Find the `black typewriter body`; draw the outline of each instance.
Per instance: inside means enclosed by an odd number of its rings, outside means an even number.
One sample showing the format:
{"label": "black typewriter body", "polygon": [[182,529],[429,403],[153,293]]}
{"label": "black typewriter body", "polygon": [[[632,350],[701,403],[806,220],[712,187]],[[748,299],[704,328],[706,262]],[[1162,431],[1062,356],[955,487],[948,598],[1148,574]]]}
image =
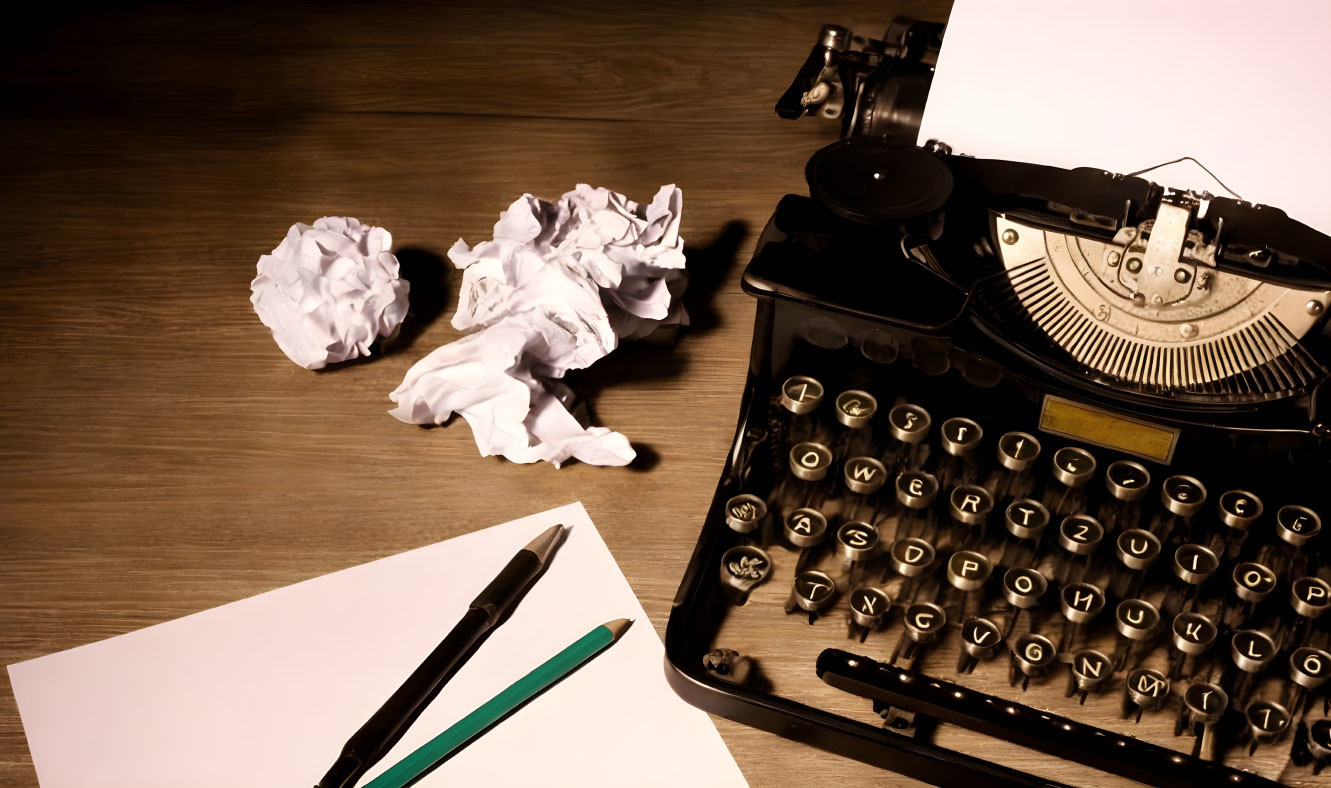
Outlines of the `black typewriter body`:
{"label": "black typewriter body", "polygon": [[[1161,188],[1140,178],[963,157],[853,130],[809,161],[810,196],[782,197],[744,274],[743,287],[759,304],[737,434],[669,621],[666,644],[672,682],[682,695],[709,711],[939,785],[1054,785],[1069,778],[1045,769],[1066,759],[1089,769],[1075,784],[1226,785],[1331,785],[1331,684],[1331,570],[1321,518],[1331,514],[1331,240],[1267,207]],[[809,61],[816,65],[845,40],[824,32]],[[844,96],[857,92],[843,67]]]}

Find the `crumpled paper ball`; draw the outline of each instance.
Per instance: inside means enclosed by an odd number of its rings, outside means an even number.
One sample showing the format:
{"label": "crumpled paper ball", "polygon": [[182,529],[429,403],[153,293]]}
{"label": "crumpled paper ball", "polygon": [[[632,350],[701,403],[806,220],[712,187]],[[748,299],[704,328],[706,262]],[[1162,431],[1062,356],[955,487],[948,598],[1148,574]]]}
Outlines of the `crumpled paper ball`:
{"label": "crumpled paper ball", "polygon": [[464,271],[454,328],[477,331],[429,354],[410,369],[391,399],[398,405],[389,413],[410,424],[441,424],[457,412],[469,422],[482,455],[501,455],[515,462],[549,461],[557,466],[571,457],[594,465],[625,465],[636,456],[626,437],[603,427],[590,426],[574,415],[572,391],[558,381],[568,370],[586,368],[615,349],[621,339],[644,337],[663,326],[688,324],[680,298],[687,283],[683,242],[678,233],[683,193],[673,185],[662,186],[649,205],[640,205],[615,192],[582,184],[553,203],[526,194],[510,205],[494,226],[494,239],[469,247],[461,239],[448,251],[450,261]]}
{"label": "crumpled paper ball", "polygon": [[392,236],[386,229],[360,223],[356,218],[331,216],[318,219],[313,225],[293,224],[283,241],[268,255],[260,256],[251,286],[254,309],[282,351],[299,366],[312,370],[370,354],[374,341],[395,336],[408,310],[409,283],[400,277],[399,262],[391,252]]}

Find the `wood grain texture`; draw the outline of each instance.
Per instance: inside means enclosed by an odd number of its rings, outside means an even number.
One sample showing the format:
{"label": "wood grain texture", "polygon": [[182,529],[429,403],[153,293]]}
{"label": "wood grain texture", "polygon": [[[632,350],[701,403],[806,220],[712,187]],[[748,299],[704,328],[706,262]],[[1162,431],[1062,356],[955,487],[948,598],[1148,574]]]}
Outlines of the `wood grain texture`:
{"label": "wood grain texture", "polygon": [[[0,126],[0,218],[6,236],[0,315],[0,660],[7,664],[98,640],[575,500],[583,501],[659,631],[663,628],[734,429],[754,310],[736,282],[758,231],[783,193],[802,190],[803,161],[837,133],[829,124],[779,122],[771,109],[826,20],[877,35],[897,13],[941,20],[946,2],[909,3],[605,5],[492,3],[379,6],[241,5],[94,7],[40,11],[0,57],[5,118]],[[631,346],[570,381],[593,402],[599,421],[632,437],[645,458],[633,469],[524,466],[479,457],[466,423],[421,430],[387,417],[388,397],[414,360],[458,335],[449,325],[459,279],[440,258],[454,239],[484,240],[499,211],[524,191],[554,197],[579,182],[603,185],[646,199],[664,182],[683,186],[696,324],[673,347]],[[383,357],[318,374],[299,369],[282,356],[247,302],[254,263],[294,222],[341,213],[388,227],[414,279],[413,310],[401,340]],[[754,786],[820,783],[901,784],[896,776],[718,719],[722,734]],[[0,692],[0,785],[32,785],[35,777],[8,682]]]}

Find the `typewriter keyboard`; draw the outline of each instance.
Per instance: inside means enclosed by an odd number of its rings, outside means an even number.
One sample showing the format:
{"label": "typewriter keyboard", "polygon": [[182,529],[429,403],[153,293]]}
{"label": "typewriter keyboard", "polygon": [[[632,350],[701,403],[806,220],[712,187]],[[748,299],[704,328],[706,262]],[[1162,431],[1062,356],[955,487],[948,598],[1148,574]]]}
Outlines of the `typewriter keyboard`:
{"label": "typewriter keyboard", "polygon": [[[1163,466],[1038,432],[1034,415],[973,388],[935,383],[929,390],[834,378],[824,369],[789,376],[766,394],[771,414],[762,449],[740,459],[750,466],[743,491],[723,502],[728,544],[716,569],[732,605],[705,660],[712,673],[908,736],[929,735],[942,744],[966,727],[1057,725],[1070,735],[1094,727],[1100,753],[1139,742],[1292,784],[1331,784],[1321,765],[1331,758],[1331,697],[1320,690],[1331,672],[1331,641],[1321,619],[1331,604],[1331,569],[1320,560],[1321,516],[1298,492],[1259,489],[1272,469],[1229,467],[1222,479],[1196,469]],[[891,701],[894,681],[929,679],[943,726],[931,727]],[[993,719],[982,725],[951,719],[951,700],[973,695],[986,698]]]}

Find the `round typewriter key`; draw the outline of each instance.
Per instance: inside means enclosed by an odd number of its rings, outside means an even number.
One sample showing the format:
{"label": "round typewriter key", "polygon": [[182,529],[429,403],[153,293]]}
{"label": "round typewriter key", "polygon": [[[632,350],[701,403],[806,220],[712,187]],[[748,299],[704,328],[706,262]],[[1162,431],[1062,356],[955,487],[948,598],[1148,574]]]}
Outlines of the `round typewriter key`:
{"label": "round typewriter key", "polygon": [[1206,724],[1218,721],[1223,715],[1228,706],[1228,696],[1220,686],[1205,682],[1198,682],[1190,685],[1184,693],[1183,700],[1185,708],[1193,721]]}
{"label": "round typewriter key", "polygon": [[971,551],[960,551],[955,553],[949,558],[946,568],[946,576],[949,583],[959,590],[966,592],[975,591],[982,587],[989,578],[992,572],[992,565],[987,557],[979,553]]}
{"label": "round typewriter key", "polygon": [[815,613],[821,610],[835,594],[836,588],[835,581],[825,573],[813,569],[800,573],[795,579],[794,586],[796,604],[802,609],[808,612]]}
{"label": "round typewriter key", "polygon": [[883,365],[890,364],[898,359],[900,352],[900,344],[896,337],[883,330],[875,329],[866,333],[859,346],[861,355],[871,362]]}
{"label": "round typewriter key", "polygon": [[[1319,766],[1326,761],[1331,759],[1331,720],[1325,719],[1319,719],[1309,727],[1308,746],[1311,753],[1319,761]],[[1315,775],[1318,770],[1314,769]]]}
{"label": "round typewriter key", "polygon": [[971,419],[960,417],[946,419],[941,428],[941,443],[944,450],[950,455],[964,457],[973,453],[982,438],[983,431],[979,424]]}
{"label": "round typewriter key", "polygon": [[977,485],[962,484],[953,488],[949,496],[949,512],[954,519],[964,524],[973,526],[983,524],[993,508],[993,499],[986,489]]}
{"label": "round typewriter key", "polygon": [[850,594],[849,601],[852,621],[858,626],[868,629],[875,629],[882,624],[885,615],[892,605],[892,601],[889,595],[884,591],[874,587],[865,586],[856,589]]}
{"label": "round typewriter key", "polygon": [[821,543],[826,535],[828,525],[826,519],[819,511],[809,508],[798,508],[789,513],[785,519],[784,526],[784,533],[789,542],[798,548],[806,548],[815,546]]}
{"label": "round typewriter key", "polygon": [[1263,513],[1263,505],[1260,499],[1251,493],[1240,490],[1232,490],[1222,493],[1218,500],[1219,516],[1221,522],[1230,527],[1245,532]]}
{"label": "round typewriter key", "polygon": [[1116,630],[1128,640],[1139,641],[1149,638],[1154,631],[1160,620],[1160,615],[1157,609],[1151,603],[1138,599],[1129,599],[1119,603],[1115,612]]}
{"label": "round typewriter key", "polygon": [[1257,744],[1274,742],[1283,736],[1291,722],[1291,716],[1287,710],[1279,704],[1272,701],[1260,700],[1249,705],[1245,715],[1249,724],[1253,740],[1253,750]]}
{"label": "round typewriter key", "polygon": [[1087,649],[1073,655],[1070,665],[1073,687],[1083,693],[1082,703],[1084,703],[1086,693],[1101,691],[1106,683],[1112,678],[1113,671],[1111,661],[1105,654],[1095,650]]}
{"label": "round typewriter key", "polygon": [[726,524],[733,530],[739,533],[749,533],[758,527],[767,515],[768,510],[765,501],[757,496],[750,494],[740,494],[729,499],[724,508]]}
{"label": "round typewriter key", "polygon": [[868,425],[877,409],[877,400],[869,393],[859,390],[849,390],[838,395],[835,401],[835,414],[838,421],[845,426],[854,429],[858,429]]}
{"label": "round typewriter key", "polygon": [[1105,480],[1108,491],[1114,498],[1124,501],[1136,501],[1141,499],[1149,489],[1150,475],[1146,468],[1137,462],[1125,460],[1120,460],[1112,463],[1106,468]]}
{"label": "round typewriter key", "polygon": [[871,523],[854,521],[841,525],[836,531],[837,552],[842,558],[848,561],[861,561],[873,556],[877,549],[879,540],[879,530]]}
{"label": "round typewriter key", "polygon": [[968,656],[980,660],[987,660],[996,655],[998,648],[1002,642],[1002,633],[999,627],[990,620],[983,618],[974,617],[966,620],[963,624],[961,630],[961,647]]}
{"label": "round typewriter key", "polygon": [[818,380],[807,376],[794,376],[787,379],[782,386],[780,400],[780,404],[789,411],[797,415],[806,414],[816,409],[824,394],[824,388]]}
{"label": "round typewriter key", "polygon": [[1211,620],[1198,612],[1182,612],[1174,617],[1173,631],[1174,647],[1188,656],[1195,656],[1206,653],[1215,641],[1215,636],[1219,635],[1219,630]]}
{"label": "round typewriter key", "polygon": [[1104,528],[1095,518],[1084,514],[1074,514],[1064,519],[1060,524],[1058,541],[1059,545],[1069,552],[1075,555],[1089,555],[1097,549],[1104,536]]}
{"label": "round typewriter key", "polygon": [[1041,451],[1041,444],[1035,437],[1029,434],[1020,432],[1008,432],[1000,437],[997,448],[997,455],[998,461],[1003,467],[1013,471],[1020,472],[1029,469],[1038,457]]}
{"label": "round typewriter key", "polygon": [[1121,563],[1128,568],[1134,570],[1143,570],[1149,568],[1160,555],[1162,547],[1158,538],[1148,531],[1137,529],[1130,529],[1119,534],[1116,543],[1116,553]]}
{"label": "round typewriter key", "polygon": [[939,487],[937,480],[933,475],[922,471],[904,471],[898,475],[895,483],[897,500],[904,506],[911,509],[923,509],[929,507],[936,498]]}
{"label": "round typewriter key", "polygon": [[1027,633],[1022,635],[1015,641],[1012,652],[1016,666],[1026,677],[1036,677],[1046,674],[1057,660],[1057,650],[1052,641],[1042,635]]}
{"label": "round typewriter key", "polygon": [[887,478],[887,471],[881,462],[871,457],[854,457],[847,460],[844,465],[843,474],[845,485],[852,492],[864,495],[875,493],[881,488]]}
{"label": "round typewriter key", "polygon": [[1174,575],[1189,585],[1197,586],[1204,582],[1219,568],[1220,561],[1217,555],[1209,549],[1201,545],[1188,543],[1179,546],[1174,554],[1172,567]]}
{"label": "round typewriter key", "polygon": [[798,478],[805,481],[819,481],[825,477],[833,461],[832,451],[825,445],[813,442],[803,442],[795,445],[791,450],[789,456],[789,464],[791,472]]}
{"label": "round typewriter key", "polygon": [[1231,656],[1236,666],[1248,673],[1255,673],[1263,669],[1275,656],[1277,649],[1273,640],[1264,633],[1256,630],[1241,630],[1235,633],[1231,641]]}
{"label": "round typewriter key", "polygon": [[1039,502],[1029,499],[1018,499],[1009,505],[1005,511],[1004,516],[1005,524],[1008,532],[1019,539],[1028,540],[1037,539],[1050,522],[1050,515],[1048,509]]}
{"label": "round typewriter key", "polygon": [[1277,583],[1277,577],[1271,569],[1264,565],[1251,562],[1244,562],[1235,566],[1232,577],[1235,594],[1245,602],[1259,602],[1273,591]]}
{"label": "round typewriter key", "polygon": [[1150,669],[1135,669],[1128,674],[1125,687],[1128,701],[1143,710],[1152,711],[1161,708],[1169,698],[1170,683],[1168,678],[1158,671]]}
{"label": "round typewriter key", "polygon": [[1077,582],[1064,585],[1060,588],[1060,611],[1067,620],[1075,624],[1081,624],[1091,621],[1102,611],[1106,603],[1106,597],[1101,589],[1089,583]]}
{"label": "round typewriter key", "polygon": [[1044,576],[1037,570],[1028,568],[1012,568],[1005,573],[1003,579],[1003,596],[1011,604],[1019,609],[1025,609],[1035,606],[1047,589],[1048,583]]}
{"label": "round typewriter key", "polygon": [[1282,506],[1277,512],[1276,519],[1277,526],[1276,531],[1278,537],[1290,544],[1296,546],[1303,546],[1320,532],[1321,524],[1320,517],[1312,510],[1306,507],[1293,505]]}
{"label": "round typewriter key", "polygon": [[1097,464],[1093,455],[1082,449],[1074,447],[1064,447],[1055,452],[1053,462],[1053,474],[1058,481],[1069,487],[1079,487],[1085,484],[1093,475]]}
{"label": "round typewriter key", "polygon": [[891,434],[897,439],[908,444],[918,444],[926,438],[931,425],[931,418],[927,411],[919,406],[908,404],[902,404],[894,407],[889,411],[888,417]]}
{"label": "round typewriter key", "polygon": [[720,569],[723,584],[738,591],[742,594],[746,594],[755,586],[768,579],[772,570],[772,562],[767,553],[759,548],[751,545],[741,545],[729,549],[723,554]]}
{"label": "round typewriter key", "polygon": [[1172,640],[1174,647],[1185,655],[1194,656],[1205,653],[1213,644],[1218,634],[1218,627],[1206,616],[1195,612],[1184,612],[1176,616],[1172,624]]}
{"label": "round typewriter key", "polygon": [[1161,498],[1164,505],[1169,511],[1179,516],[1188,517],[1196,514],[1202,507],[1206,499],[1207,493],[1206,489],[1200,481],[1192,477],[1183,475],[1176,475],[1165,478],[1161,490]]}
{"label": "round typewriter key", "polygon": [[947,623],[946,612],[940,607],[932,603],[917,603],[909,606],[905,612],[904,623],[907,631],[913,641],[917,643],[926,643],[935,640],[946,631]]}
{"label": "round typewriter key", "polygon": [[889,563],[898,574],[910,578],[916,577],[924,573],[935,560],[935,549],[931,544],[921,539],[912,537],[895,540],[889,549]]}
{"label": "round typewriter key", "polygon": [[1298,615],[1308,618],[1315,618],[1321,616],[1331,605],[1331,585],[1317,577],[1306,576],[1295,579],[1291,585],[1291,604],[1294,610]]}
{"label": "round typewriter key", "polygon": [[1315,690],[1323,684],[1331,674],[1331,655],[1320,649],[1308,647],[1301,647],[1291,652],[1289,660],[1289,678],[1296,684],[1308,690]]}

